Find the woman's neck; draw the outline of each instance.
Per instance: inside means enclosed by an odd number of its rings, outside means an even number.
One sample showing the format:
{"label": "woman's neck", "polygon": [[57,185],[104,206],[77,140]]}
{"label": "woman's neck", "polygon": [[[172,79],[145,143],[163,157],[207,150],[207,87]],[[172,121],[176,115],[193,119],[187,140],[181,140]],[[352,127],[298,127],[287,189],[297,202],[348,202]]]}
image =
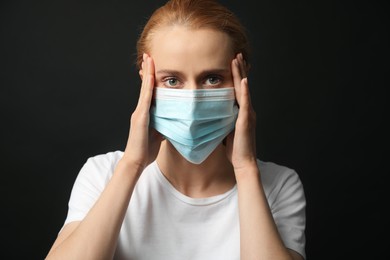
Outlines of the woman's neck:
{"label": "woman's neck", "polygon": [[157,162],[163,174],[176,189],[183,194],[195,198],[201,198],[213,196],[221,194],[231,189],[235,184],[235,178],[233,168],[226,156],[225,148],[221,143],[203,163],[199,164],[193,164],[189,162],[179,154],[175,148],[166,139],[162,144],[157,158]]}

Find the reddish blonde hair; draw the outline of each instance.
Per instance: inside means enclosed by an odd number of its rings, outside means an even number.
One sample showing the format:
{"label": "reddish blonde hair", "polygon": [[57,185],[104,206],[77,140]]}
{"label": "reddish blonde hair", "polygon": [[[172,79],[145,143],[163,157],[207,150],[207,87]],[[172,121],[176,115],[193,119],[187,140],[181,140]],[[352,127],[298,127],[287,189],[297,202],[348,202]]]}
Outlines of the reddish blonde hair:
{"label": "reddish blonde hair", "polygon": [[148,53],[150,46],[149,44],[152,38],[154,33],[162,27],[174,25],[186,26],[191,29],[207,28],[223,32],[229,35],[229,36],[232,41],[233,51],[235,53],[242,53],[248,65],[249,45],[247,34],[245,29],[233,12],[224,6],[220,4],[215,0],[169,0],[167,3],[154,11],[144,27],[137,42],[137,57],[136,64],[140,69],[143,58],[143,53]]}

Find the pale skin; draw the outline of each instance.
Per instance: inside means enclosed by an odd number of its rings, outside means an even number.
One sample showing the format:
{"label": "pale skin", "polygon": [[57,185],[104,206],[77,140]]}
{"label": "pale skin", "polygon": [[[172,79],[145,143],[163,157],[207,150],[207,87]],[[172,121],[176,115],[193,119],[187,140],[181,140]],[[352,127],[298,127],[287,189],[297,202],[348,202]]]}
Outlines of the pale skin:
{"label": "pale skin", "polygon": [[[241,55],[233,52],[229,38],[226,34],[208,29],[193,30],[180,26],[162,27],[152,38],[149,53],[145,54],[140,72],[142,83],[138,103],[131,117],[131,127],[124,155],[118,164],[110,181],[93,207],[83,220],[67,224],[59,234],[46,259],[112,259],[114,254],[120,229],[135,185],[144,168],[156,159],[162,172],[177,190],[188,196],[196,198],[213,196],[227,191],[237,183],[240,227],[241,260],[262,259],[303,259],[298,253],[285,247],[280,237],[273,219],[264,193],[256,160],[255,135],[255,112],[252,108],[246,75],[246,64]],[[154,86],[189,89],[206,88],[234,87],[237,101],[240,108],[235,130],[228,137],[225,144],[220,144],[214,152],[200,165],[190,164],[158,133],[149,127],[149,112]]]}

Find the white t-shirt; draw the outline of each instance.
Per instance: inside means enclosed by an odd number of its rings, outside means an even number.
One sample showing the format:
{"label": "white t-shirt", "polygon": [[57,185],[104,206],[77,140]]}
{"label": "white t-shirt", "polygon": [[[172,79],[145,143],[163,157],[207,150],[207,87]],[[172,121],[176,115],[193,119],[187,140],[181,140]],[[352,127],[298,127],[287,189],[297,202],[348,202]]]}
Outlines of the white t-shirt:
{"label": "white t-shirt", "polygon": [[[156,259],[183,260],[197,259],[204,260],[210,259],[217,260],[239,259],[240,251],[237,191],[236,186],[223,194],[206,198],[191,198],[181,193],[173,187],[160,170],[157,163],[153,162],[142,173],[136,185],[119,235],[118,244],[114,259],[143,259],[152,260]],[[294,170],[269,162],[258,161],[262,181],[267,199],[280,234],[286,246],[296,251],[305,257],[305,210],[306,202],[303,187],[298,175]],[[90,157],[82,168],[74,184],[69,203],[69,210],[65,223],[82,220],[98,198],[110,179],[118,162],[123,154],[122,150]]]}

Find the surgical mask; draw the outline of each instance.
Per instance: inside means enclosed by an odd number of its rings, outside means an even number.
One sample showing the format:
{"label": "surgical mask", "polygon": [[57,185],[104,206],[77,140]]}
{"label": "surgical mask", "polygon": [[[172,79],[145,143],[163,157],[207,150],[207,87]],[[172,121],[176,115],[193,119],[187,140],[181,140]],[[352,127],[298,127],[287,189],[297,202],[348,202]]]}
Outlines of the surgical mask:
{"label": "surgical mask", "polygon": [[234,88],[204,89],[189,90],[185,89],[173,89],[156,87],[155,90],[153,103],[150,110],[150,126],[155,128],[159,132],[170,142],[181,155],[191,163],[198,164],[202,163],[234,128],[238,113],[238,108],[235,101]]}

